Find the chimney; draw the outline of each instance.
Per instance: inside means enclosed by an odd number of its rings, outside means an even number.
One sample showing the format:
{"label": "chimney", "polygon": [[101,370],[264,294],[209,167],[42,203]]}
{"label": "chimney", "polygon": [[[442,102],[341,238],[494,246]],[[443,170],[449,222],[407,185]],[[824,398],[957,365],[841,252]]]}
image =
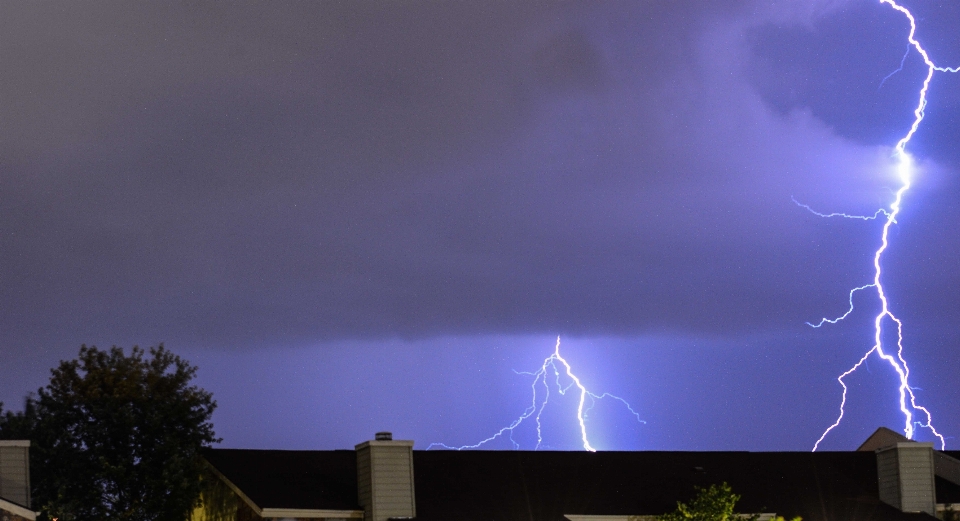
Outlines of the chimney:
{"label": "chimney", "polygon": [[0,497],[6,500],[27,508],[30,506],[29,444],[30,440],[0,440]]}
{"label": "chimney", "polygon": [[358,495],[360,504],[364,510],[364,521],[386,521],[390,519],[411,519],[416,517],[413,462],[412,451],[414,441],[393,440],[391,432],[377,432],[374,440],[361,443],[355,447],[357,456]]}
{"label": "chimney", "polygon": [[936,516],[933,450],[933,443],[900,442],[876,450],[880,500],[904,512],[923,512]]}

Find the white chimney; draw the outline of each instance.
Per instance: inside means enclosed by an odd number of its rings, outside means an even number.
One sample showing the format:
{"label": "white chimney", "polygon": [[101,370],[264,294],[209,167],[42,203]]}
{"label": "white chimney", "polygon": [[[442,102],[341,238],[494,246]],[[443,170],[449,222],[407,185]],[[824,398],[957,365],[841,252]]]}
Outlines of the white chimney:
{"label": "white chimney", "polygon": [[357,457],[358,494],[360,504],[364,510],[364,521],[385,521],[389,519],[416,518],[412,449],[414,441],[393,440],[390,432],[381,432],[376,434],[375,439],[355,446]]}
{"label": "white chimney", "polygon": [[876,451],[880,500],[904,512],[924,512],[932,515],[936,515],[936,508],[933,451],[933,443],[902,442],[878,449]]}
{"label": "white chimney", "polygon": [[30,440],[0,440],[0,497],[24,507],[30,508],[30,489],[29,454]]}

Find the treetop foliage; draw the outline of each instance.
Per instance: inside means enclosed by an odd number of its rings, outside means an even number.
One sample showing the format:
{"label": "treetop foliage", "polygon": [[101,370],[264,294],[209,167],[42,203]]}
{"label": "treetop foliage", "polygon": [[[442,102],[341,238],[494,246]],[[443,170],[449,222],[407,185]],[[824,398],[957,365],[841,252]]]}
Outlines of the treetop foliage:
{"label": "treetop foliage", "polygon": [[[735,505],[742,497],[733,492],[731,487],[725,482],[720,485],[712,485],[707,488],[696,487],[697,495],[688,505],[678,501],[676,510],[658,517],[658,521],[755,521],[759,520],[759,514],[739,514],[735,512]],[[784,521],[784,517],[776,516],[770,521]],[[800,517],[795,517],[790,521],[801,521]]]}
{"label": "treetop foliage", "polygon": [[19,413],[8,412],[0,418],[0,438],[26,438],[32,440],[31,463],[34,486],[34,508],[60,520],[92,519],[166,520],[186,518],[199,500],[202,465],[200,449],[221,440],[216,438],[210,418],[216,406],[211,394],[190,383],[198,369],[164,348],[162,344],[147,351],[134,346],[128,357],[118,346],[106,351],[83,345],[76,360],[63,361],[51,371],[50,383],[27,401],[24,411]]}

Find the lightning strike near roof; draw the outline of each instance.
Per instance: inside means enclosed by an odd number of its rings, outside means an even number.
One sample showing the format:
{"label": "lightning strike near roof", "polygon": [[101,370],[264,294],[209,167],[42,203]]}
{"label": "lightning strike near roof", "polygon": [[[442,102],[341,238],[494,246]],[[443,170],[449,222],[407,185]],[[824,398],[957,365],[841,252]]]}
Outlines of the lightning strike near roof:
{"label": "lightning strike near roof", "polygon": [[[899,140],[894,149],[898,175],[901,185],[888,209],[882,209],[872,216],[853,216],[841,213],[822,214],[794,200],[796,204],[822,217],[840,217],[860,219],[874,219],[882,213],[886,216],[881,233],[881,244],[874,254],[874,277],[872,283],[850,290],[850,307],[845,314],[835,319],[823,319],[816,325],[808,323],[811,327],[819,327],[827,323],[834,324],[847,317],[853,310],[853,296],[855,292],[874,287],[882,307],[874,322],[874,344],[852,367],[837,378],[843,389],[839,415],[834,423],[825,430],[813,447],[814,452],[830,432],[839,425],[843,418],[848,389],[843,379],[853,373],[874,353],[889,364],[899,377],[899,408],[904,416],[904,435],[912,440],[917,426],[927,428],[940,442],[941,449],[945,447],[945,437],[935,429],[930,411],[917,403],[914,388],[909,385],[910,370],[903,352],[903,323],[892,312],[881,280],[882,276],[881,259],[889,244],[888,237],[890,228],[896,221],[904,195],[910,188],[913,169],[911,156],[906,152],[906,147],[922,122],[927,101],[927,93],[934,71],[960,73],[960,67],[955,68],[939,67],[931,59],[926,51],[915,38],[916,20],[910,11],[892,0],[879,0],[905,15],[910,25],[908,40],[910,48],[916,50],[922,58],[927,68],[927,73],[922,83],[912,125],[904,137]],[[882,340],[884,322],[896,325],[897,340],[895,356],[886,350]],[[914,420],[914,415],[922,413],[921,421]]]}
{"label": "lightning strike near roof", "polygon": [[[553,373],[557,390],[562,396],[574,386],[580,391],[576,417],[584,450],[592,452],[597,451],[589,442],[586,423],[587,415],[598,400],[608,398],[618,401],[623,404],[639,423],[646,423],[627,401],[622,398],[609,393],[595,394],[587,389],[573,372],[571,366],[560,354],[560,338],[558,336],[554,352],[544,360],[542,366],[535,372],[518,372],[518,374],[534,376],[534,380],[531,385],[532,397],[531,403],[518,418],[489,437],[475,444],[460,446],[451,446],[441,443],[432,443],[427,450],[437,447],[456,450],[476,449],[499,438],[506,436],[516,450],[521,446],[513,437],[513,433],[526,420],[532,417],[536,425],[537,443],[534,450],[540,449],[543,441],[541,418],[544,410],[549,401],[550,393],[549,372]],[[572,381],[565,386],[561,382],[561,371],[557,364],[562,365],[564,374]],[[541,384],[543,388],[543,397],[539,400],[537,389]],[[585,409],[589,397],[590,405]]]}

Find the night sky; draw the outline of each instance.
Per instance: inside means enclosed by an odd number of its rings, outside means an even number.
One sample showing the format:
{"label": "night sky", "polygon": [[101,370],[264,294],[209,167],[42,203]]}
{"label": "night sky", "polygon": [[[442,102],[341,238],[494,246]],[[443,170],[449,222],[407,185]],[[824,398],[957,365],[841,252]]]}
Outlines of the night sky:
{"label": "night sky", "polygon": [[[871,283],[882,222],[820,218],[793,203],[795,199],[819,211],[870,215],[889,203],[898,187],[891,147],[908,131],[925,67],[915,51],[893,77],[907,48],[908,20],[875,0],[545,2],[468,2],[152,3],[2,2],[0,10],[0,399],[13,410],[49,378],[49,368],[76,355],[80,345],[165,346],[200,367],[196,383],[213,392],[219,406],[213,420],[225,447],[326,449],[351,447],[383,429],[425,446],[473,444],[509,424],[531,404],[531,377],[561,338],[561,352],[590,391],[626,398],[646,423],[640,424],[618,402],[603,399],[587,416],[593,446],[621,450],[808,450],[838,415],[842,388],[836,379],[872,346],[877,296],[864,291],[847,321],[815,330],[804,323],[845,313],[850,288]],[[918,168],[883,260],[885,290],[903,328],[914,391],[954,450],[960,440],[960,74],[935,75],[924,122],[909,147]],[[820,448],[849,451],[881,425],[901,430],[896,373],[874,356],[850,379],[846,418]],[[905,2],[918,17],[918,38],[939,66],[960,66],[960,2]],[[543,448],[580,449],[574,395],[554,391],[543,417]],[[536,446],[529,421],[513,435],[524,449]]]}

